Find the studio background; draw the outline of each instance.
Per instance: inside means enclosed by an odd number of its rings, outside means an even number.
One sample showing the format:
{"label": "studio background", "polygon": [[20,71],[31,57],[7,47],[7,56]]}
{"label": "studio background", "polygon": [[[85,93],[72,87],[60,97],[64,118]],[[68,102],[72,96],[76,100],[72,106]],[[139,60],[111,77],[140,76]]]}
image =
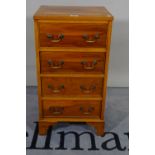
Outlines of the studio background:
{"label": "studio background", "polygon": [[112,36],[111,44],[110,57],[108,85],[110,87],[128,87],[129,81],[129,48],[129,7],[128,5],[129,1],[127,0],[73,0],[27,0],[26,3],[26,36],[26,85],[29,86],[35,86],[37,85],[36,78],[36,67],[34,39],[33,15],[40,5],[48,5],[81,6],[104,6],[111,12],[114,17]]}

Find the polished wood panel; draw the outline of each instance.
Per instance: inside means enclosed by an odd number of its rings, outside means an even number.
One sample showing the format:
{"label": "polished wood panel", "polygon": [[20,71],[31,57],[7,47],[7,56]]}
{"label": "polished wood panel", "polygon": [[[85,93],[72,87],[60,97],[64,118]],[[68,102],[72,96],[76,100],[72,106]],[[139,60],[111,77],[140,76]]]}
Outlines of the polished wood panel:
{"label": "polished wood panel", "polygon": [[38,105],[39,113],[39,120],[42,116],[42,108],[41,104],[42,106],[41,99],[41,86],[40,71],[40,62],[39,49],[40,45],[39,44],[39,37],[38,22],[36,21],[34,21],[34,31],[35,41],[36,55],[36,71],[37,69],[36,73],[37,77],[38,91],[38,103],[39,107]]}
{"label": "polished wood panel", "polygon": [[54,51],[50,51],[48,52],[41,52],[40,55],[41,73],[45,74],[46,73],[50,74],[51,73],[83,73],[87,74],[92,73],[104,73],[105,54],[106,53],[101,53],[93,52],[95,53],[90,52],[84,53],[83,52],[76,54],[78,53],[72,52],[66,52],[60,51],[56,52]]}
{"label": "polished wood panel", "polygon": [[58,101],[46,100],[44,101],[43,102],[43,111],[44,117],[90,117],[95,118],[93,117],[99,118],[100,116],[100,108],[101,106],[100,101],[87,101],[83,100],[79,101],[73,100],[75,101],[66,101],[68,102],[61,100]]}
{"label": "polished wood panel", "polygon": [[43,47],[105,47],[106,43],[107,32],[108,24],[77,24],[79,23],[73,24],[75,23],[71,24],[49,23],[40,23],[39,26],[40,32],[39,36],[40,40],[40,46]]}
{"label": "polished wood panel", "polygon": [[40,77],[79,77],[80,79],[80,77],[95,78],[104,78],[104,74],[103,73],[101,74],[97,73],[99,74],[91,73],[93,74],[78,73],[79,74],[75,73],[61,73],[63,74],[59,73],[55,73],[53,74],[40,74]]}
{"label": "polished wood panel", "polygon": [[93,97],[87,96],[89,97],[81,96],[79,99],[79,97],[75,95],[75,96],[70,97],[60,96],[62,97],[58,96],[53,97],[49,96],[47,98],[47,96],[45,97],[41,97],[42,100],[65,100],[66,102],[70,100],[83,100],[88,101],[89,99],[89,101],[93,100],[94,102],[94,100],[98,101],[102,101],[102,97],[101,96],[99,97]]}
{"label": "polished wood panel", "polygon": [[53,97],[60,96],[67,96],[71,97],[76,95],[77,96],[82,97],[80,96],[91,97],[98,97],[102,96],[102,87],[103,79],[101,78],[75,78],[66,77],[62,78],[58,77],[43,77],[42,80],[42,96],[49,96]]}
{"label": "polished wood panel", "polygon": [[107,47],[106,60],[104,68],[106,69],[104,69],[105,71],[104,79],[103,86],[103,97],[102,104],[101,119],[103,119],[104,118],[105,108],[106,103],[105,105],[106,100],[107,88],[108,74],[108,69],[110,54],[110,46],[111,40],[112,26],[112,22],[113,21],[109,22],[108,29],[107,35],[108,33],[108,35],[106,47]]}
{"label": "polished wood panel", "polygon": [[77,123],[82,122],[95,127],[97,135],[103,135],[104,131],[104,118],[106,95],[106,91],[108,76],[108,69],[110,50],[110,45],[113,16],[103,7],[86,7],[72,6],[68,7],[56,6],[41,6],[34,16],[34,20],[36,53],[37,77],[38,85],[39,120],[39,134],[43,135],[47,133],[48,127],[54,125],[59,122],[75,122]]}
{"label": "polished wood panel", "polygon": [[95,47],[97,48],[80,47],[76,48],[72,47],[65,47],[61,48],[57,47],[40,47],[39,50],[39,52],[47,51],[45,52],[49,51],[53,52],[51,51],[60,52],[74,52],[72,51],[77,52],[87,52],[85,53],[89,52],[93,52],[92,53],[96,52],[99,53],[99,52],[103,53],[104,52],[105,53],[106,52],[106,48],[102,47],[102,48]]}
{"label": "polished wood panel", "polygon": [[59,21],[62,20],[68,21],[67,22],[72,20],[73,21],[100,21],[113,20],[113,16],[111,14],[106,8],[102,6],[103,7],[94,7],[88,6],[90,7],[84,6],[41,6],[37,11],[34,16],[34,19],[41,19],[54,21],[53,20]]}

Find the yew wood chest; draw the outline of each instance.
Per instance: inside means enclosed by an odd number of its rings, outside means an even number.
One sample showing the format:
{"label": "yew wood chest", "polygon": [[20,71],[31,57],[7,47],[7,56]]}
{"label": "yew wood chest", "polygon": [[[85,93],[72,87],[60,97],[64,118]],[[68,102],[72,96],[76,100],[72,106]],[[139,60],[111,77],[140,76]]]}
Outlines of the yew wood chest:
{"label": "yew wood chest", "polygon": [[108,71],[108,67],[112,24],[113,16],[103,7],[72,7],[50,6],[41,6],[35,14],[34,19],[35,39],[37,72],[38,90],[39,112],[39,133],[42,135],[46,134],[48,127],[54,125],[59,122],[70,122],[75,123],[82,122],[95,127],[97,135],[102,135],[104,132],[104,117]]}

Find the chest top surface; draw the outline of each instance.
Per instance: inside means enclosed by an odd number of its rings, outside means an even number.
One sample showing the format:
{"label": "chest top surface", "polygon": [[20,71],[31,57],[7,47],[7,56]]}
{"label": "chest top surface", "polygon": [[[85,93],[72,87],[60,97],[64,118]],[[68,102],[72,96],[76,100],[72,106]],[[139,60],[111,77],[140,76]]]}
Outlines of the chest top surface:
{"label": "chest top surface", "polygon": [[34,16],[34,19],[57,20],[113,20],[113,17],[109,11],[104,7],[94,7],[76,6],[40,6],[40,7],[37,11]]}

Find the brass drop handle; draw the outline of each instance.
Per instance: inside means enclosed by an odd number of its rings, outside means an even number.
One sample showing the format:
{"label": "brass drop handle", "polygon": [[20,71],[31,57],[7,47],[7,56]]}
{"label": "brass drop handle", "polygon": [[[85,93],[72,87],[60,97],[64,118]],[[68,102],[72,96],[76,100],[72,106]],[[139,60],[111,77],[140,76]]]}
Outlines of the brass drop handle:
{"label": "brass drop handle", "polygon": [[51,42],[57,43],[58,42],[59,42],[64,39],[64,34],[60,34],[56,37],[58,38],[56,40],[52,34],[47,34],[47,38],[51,40]]}
{"label": "brass drop handle", "polygon": [[48,111],[54,115],[59,115],[63,113],[64,109],[63,107],[49,107]]}
{"label": "brass drop handle", "polygon": [[97,65],[97,60],[95,60],[91,63],[90,63],[86,61],[81,61],[81,63],[84,69],[87,70],[91,70],[95,69],[96,63]]}
{"label": "brass drop handle", "polygon": [[64,61],[62,60],[58,61],[60,62],[55,62],[51,60],[48,60],[48,67],[52,69],[61,69],[63,67]]}
{"label": "brass drop handle", "polygon": [[93,85],[88,88],[84,87],[86,86],[81,85],[80,88],[83,93],[89,94],[93,92],[96,88],[96,87],[97,86]]}
{"label": "brass drop handle", "polygon": [[89,115],[94,111],[94,107],[88,107],[88,109],[86,110],[82,107],[80,107],[80,112],[85,115]]}
{"label": "brass drop handle", "polygon": [[64,91],[64,85],[62,83],[58,88],[54,88],[51,84],[48,84],[48,89],[52,90],[53,93],[60,93],[63,89]]}
{"label": "brass drop handle", "polygon": [[85,41],[85,42],[90,43],[94,43],[95,42],[100,38],[99,33],[95,33],[97,34],[93,35],[93,37],[91,37],[86,34],[85,34],[82,36]]}

